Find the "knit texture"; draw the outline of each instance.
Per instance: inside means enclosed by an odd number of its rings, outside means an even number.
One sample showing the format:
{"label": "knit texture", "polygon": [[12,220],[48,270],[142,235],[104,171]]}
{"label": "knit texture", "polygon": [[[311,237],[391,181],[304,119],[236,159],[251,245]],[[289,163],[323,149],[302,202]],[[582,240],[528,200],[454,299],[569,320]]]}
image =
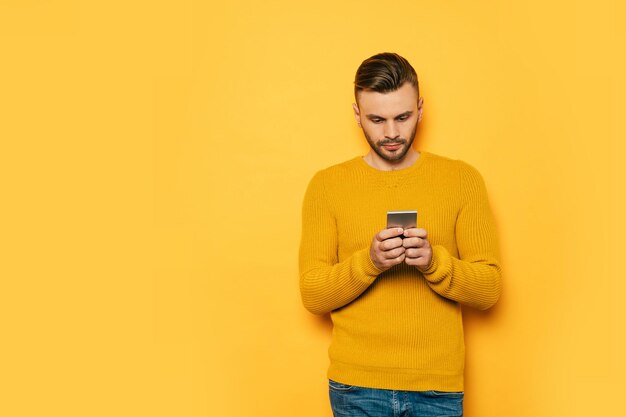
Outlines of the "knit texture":
{"label": "knit texture", "polygon": [[[410,168],[393,171],[381,171],[370,167],[361,156],[318,172],[310,182],[304,198],[300,252],[300,288],[304,306],[314,314],[331,314],[333,329],[328,377],[341,383],[373,388],[418,391],[426,390],[463,391],[464,349],[461,304],[485,310],[498,300],[501,290],[501,276],[494,223],[482,177],[474,168],[465,163],[422,151],[419,158]],[[386,226],[386,211],[418,210],[418,227],[426,228],[433,251],[433,260],[425,273],[403,263],[381,273],[370,259],[369,250],[373,237]]]}

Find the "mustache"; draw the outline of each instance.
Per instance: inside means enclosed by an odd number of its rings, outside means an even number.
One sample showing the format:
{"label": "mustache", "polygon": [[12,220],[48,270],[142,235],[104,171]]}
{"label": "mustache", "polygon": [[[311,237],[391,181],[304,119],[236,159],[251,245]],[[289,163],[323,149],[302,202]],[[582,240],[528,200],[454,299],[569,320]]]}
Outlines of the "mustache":
{"label": "mustache", "polygon": [[384,139],[386,140],[382,140],[377,143],[379,146],[390,145],[401,144],[405,144],[408,142],[404,139]]}

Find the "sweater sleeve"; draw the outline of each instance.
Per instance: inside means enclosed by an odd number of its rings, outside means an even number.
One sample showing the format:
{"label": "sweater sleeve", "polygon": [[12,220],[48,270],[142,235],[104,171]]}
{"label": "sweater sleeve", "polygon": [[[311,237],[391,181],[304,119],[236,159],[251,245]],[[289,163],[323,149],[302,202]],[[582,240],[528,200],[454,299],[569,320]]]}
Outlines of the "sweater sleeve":
{"label": "sweater sleeve", "polygon": [[431,265],[423,273],[430,287],[443,297],[483,310],[488,309],[496,303],[501,293],[501,271],[494,220],[489,205],[484,181],[476,169],[463,162],[459,162],[460,193],[462,204],[457,219],[455,230],[459,259],[453,257],[447,249],[440,245],[434,245]]}
{"label": "sweater sleeve", "polygon": [[302,234],[299,255],[300,285],[302,300],[306,309],[315,314],[324,314],[344,306],[355,299],[368,288],[381,271],[374,265],[369,256],[369,247],[355,252],[349,257],[338,263],[338,242],[336,222],[325,191],[323,176],[318,172],[310,182],[305,195],[302,212]]}

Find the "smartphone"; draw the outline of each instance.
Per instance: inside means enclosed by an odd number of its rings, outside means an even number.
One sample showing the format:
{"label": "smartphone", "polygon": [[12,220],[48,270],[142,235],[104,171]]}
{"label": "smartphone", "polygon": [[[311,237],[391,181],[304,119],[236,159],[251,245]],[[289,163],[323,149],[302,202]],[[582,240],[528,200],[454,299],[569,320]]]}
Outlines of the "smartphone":
{"label": "smartphone", "polygon": [[413,228],[417,227],[417,211],[413,210],[414,211],[387,211],[387,228],[400,227],[404,229]]}

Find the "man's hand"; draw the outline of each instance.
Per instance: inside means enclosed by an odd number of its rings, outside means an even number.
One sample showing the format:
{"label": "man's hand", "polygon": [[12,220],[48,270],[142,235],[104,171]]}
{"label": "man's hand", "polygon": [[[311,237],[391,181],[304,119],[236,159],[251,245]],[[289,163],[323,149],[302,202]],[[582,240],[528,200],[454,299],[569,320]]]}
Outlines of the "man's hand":
{"label": "man's hand", "polygon": [[384,229],[374,236],[370,248],[370,257],[375,266],[382,271],[384,271],[398,264],[402,263],[405,259],[405,249],[403,246],[403,240],[400,236],[405,232],[402,228],[390,228],[388,229]]}
{"label": "man's hand", "polygon": [[427,237],[427,231],[422,228],[411,228],[404,230],[403,235],[406,237],[402,240],[402,244],[405,249],[405,260],[406,264],[416,266],[420,271],[424,271],[430,266],[432,258],[432,249]]}

